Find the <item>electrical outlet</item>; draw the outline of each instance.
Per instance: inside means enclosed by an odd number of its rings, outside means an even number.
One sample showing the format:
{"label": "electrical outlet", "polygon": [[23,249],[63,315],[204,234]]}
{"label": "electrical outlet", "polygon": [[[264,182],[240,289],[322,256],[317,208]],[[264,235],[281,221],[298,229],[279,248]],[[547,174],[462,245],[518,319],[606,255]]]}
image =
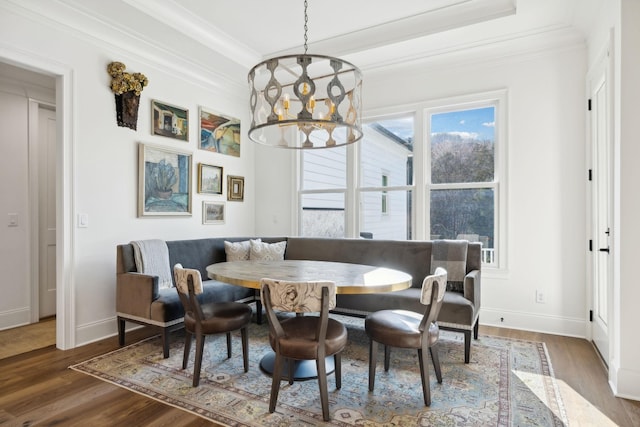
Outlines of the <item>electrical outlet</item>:
{"label": "electrical outlet", "polygon": [[545,303],[545,295],[543,291],[541,290],[536,290],[536,303]]}

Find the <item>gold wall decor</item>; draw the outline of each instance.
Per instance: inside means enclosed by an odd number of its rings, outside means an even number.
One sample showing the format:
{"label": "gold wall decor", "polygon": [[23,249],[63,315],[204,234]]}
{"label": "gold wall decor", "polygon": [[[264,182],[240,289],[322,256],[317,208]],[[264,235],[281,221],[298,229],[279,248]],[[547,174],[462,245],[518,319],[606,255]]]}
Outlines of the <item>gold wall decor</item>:
{"label": "gold wall decor", "polygon": [[144,87],[148,85],[148,79],[143,73],[131,73],[125,72],[126,66],[120,62],[111,62],[106,69],[112,78],[110,87],[115,97],[117,120],[118,126],[131,128],[136,131],[137,125],[138,111],[140,99],[140,95]]}

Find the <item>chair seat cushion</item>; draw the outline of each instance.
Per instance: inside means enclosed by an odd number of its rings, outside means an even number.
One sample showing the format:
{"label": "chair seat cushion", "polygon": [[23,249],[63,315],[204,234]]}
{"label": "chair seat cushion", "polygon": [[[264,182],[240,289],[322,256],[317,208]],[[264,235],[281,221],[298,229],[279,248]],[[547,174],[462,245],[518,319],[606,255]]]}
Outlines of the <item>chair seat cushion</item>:
{"label": "chair seat cushion", "polygon": [[[201,304],[207,304],[213,302],[235,301],[250,297],[253,293],[252,289],[242,287],[214,280],[203,280],[203,293],[197,296],[198,300]],[[150,319],[160,322],[169,322],[184,316],[184,310],[176,288],[160,289],[158,298],[152,302],[150,312]]]}
{"label": "chair seat cushion", "polygon": [[[201,306],[204,317],[202,324],[202,333],[206,335],[209,334],[215,334],[239,329],[249,324],[252,316],[252,308],[245,304],[234,302],[224,302],[220,303],[215,303],[205,304]],[[196,320],[191,311],[185,314],[184,320],[185,328],[190,332],[195,333]]]}
{"label": "chair seat cushion", "polygon": [[[280,321],[286,336],[280,340],[280,348],[282,356],[289,358],[300,360],[312,360],[317,358],[318,344],[316,341],[316,333],[320,319],[318,316],[297,316]],[[325,355],[330,356],[343,350],[347,343],[347,330],[342,323],[334,319],[329,318],[325,343],[326,351]],[[270,343],[275,352],[276,347],[275,338],[270,334]]]}
{"label": "chair seat cushion", "polygon": [[445,294],[441,309],[437,321],[455,324],[472,326],[475,319],[477,309],[472,302],[467,299],[460,293],[447,291]]}
{"label": "chair seat cushion", "polygon": [[[403,348],[412,348],[416,349],[422,347],[422,336],[419,327],[424,314],[403,310],[382,310],[369,314],[365,320],[365,330],[370,339],[388,346]],[[432,323],[429,328],[428,337],[429,342],[427,346],[431,346],[438,340],[439,334],[439,329],[437,324]]]}

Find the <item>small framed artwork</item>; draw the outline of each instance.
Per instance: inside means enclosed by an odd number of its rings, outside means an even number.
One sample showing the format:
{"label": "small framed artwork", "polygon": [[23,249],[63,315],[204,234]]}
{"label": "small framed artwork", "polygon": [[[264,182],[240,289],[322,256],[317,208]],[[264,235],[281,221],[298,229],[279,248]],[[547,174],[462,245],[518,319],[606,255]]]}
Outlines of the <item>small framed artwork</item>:
{"label": "small framed artwork", "polygon": [[203,213],[202,211],[203,224],[219,224],[224,223],[225,219],[225,203],[223,202],[203,201]]}
{"label": "small framed artwork", "polygon": [[168,216],[191,215],[192,186],[191,182],[192,170],[192,154],[168,149],[162,147],[139,143],[139,180],[138,203],[138,216]]}
{"label": "small framed artwork", "polygon": [[232,201],[243,201],[244,193],[244,177],[237,176],[233,176],[227,175],[227,200]]}
{"label": "small framed artwork", "polygon": [[205,150],[233,156],[240,157],[240,120],[235,118],[213,112],[203,107],[199,107],[200,129],[200,139],[199,148]]}
{"label": "small framed artwork", "polygon": [[183,108],[154,100],[151,100],[152,112],[152,134],[168,137],[188,142],[189,138],[188,132],[189,128],[189,118],[188,110]]}
{"label": "small framed artwork", "polygon": [[223,168],[221,167],[200,163],[198,170],[198,193],[222,194],[222,186]]}

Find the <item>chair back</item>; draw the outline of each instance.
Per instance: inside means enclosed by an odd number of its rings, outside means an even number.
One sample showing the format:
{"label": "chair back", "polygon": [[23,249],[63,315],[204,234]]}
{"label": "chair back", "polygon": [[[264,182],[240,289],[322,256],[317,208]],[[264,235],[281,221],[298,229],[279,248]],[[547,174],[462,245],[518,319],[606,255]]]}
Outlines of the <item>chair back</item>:
{"label": "chair back", "polygon": [[195,269],[183,268],[181,264],[177,263],[174,267],[174,279],[178,293],[186,315],[188,313],[194,317],[197,323],[199,323],[203,320],[204,316],[200,305],[197,296],[203,292],[203,288],[201,276],[199,271]]}
{"label": "chair back", "polygon": [[426,277],[423,281],[420,303],[427,306],[419,329],[424,332],[429,330],[429,325],[436,321],[444,298],[447,282],[447,272],[443,267],[438,267],[433,274]]}
{"label": "chair back", "polygon": [[264,306],[272,333],[279,338],[285,335],[279,320],[274,312],[290,312],[298,314],[305,313],[320,313],[320,327],[315,338],[324,342],[327,327],[329,310],[335,308],[336,302],[336,286],[334,281],[304,281],[300,282],[279,280],[264,278],[260,282],[262,302]]}

